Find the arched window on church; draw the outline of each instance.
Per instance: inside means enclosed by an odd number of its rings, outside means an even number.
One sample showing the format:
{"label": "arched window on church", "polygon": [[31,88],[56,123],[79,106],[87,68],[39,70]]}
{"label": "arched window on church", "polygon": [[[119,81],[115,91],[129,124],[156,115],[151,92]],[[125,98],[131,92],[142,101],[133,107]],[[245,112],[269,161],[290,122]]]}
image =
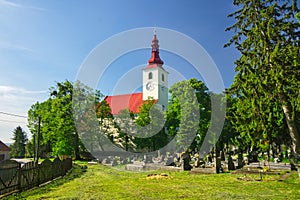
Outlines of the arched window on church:
{"label": "arched window on church", "polygon": [[148,75],[148,79],[152,79],[153,77],[153,75],[151,71]]}
{"label": "arched window on church", "polygon": [[162,80],[164,83],[165,79],[164,81],[165,78],[163,73],[162,76]]}

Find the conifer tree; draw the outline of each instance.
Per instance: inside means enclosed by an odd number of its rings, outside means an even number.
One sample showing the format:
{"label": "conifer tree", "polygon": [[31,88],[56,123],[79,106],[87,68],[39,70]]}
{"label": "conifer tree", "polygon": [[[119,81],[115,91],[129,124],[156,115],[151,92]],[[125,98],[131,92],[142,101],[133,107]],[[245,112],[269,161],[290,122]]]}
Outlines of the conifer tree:
{"label": "conifer tree", "polygon": [[11,157],[20,158],[24,158],[25,156],[25,149],[27,141],[28,141],[26,133],[24,132],[20,126],[19,126],[15,128],[13,132],[13,138],[14,142],[11,146]]}
{"label": "conifer tree", "polygon": [[234,30],[234,35],[226,46],[233,44],[241,54],[240,58],[235,62],[237,74],[234,79],[234,82],[230,88],[229,93],[238,99],[235,104],[236,110],[233,120],[234,124],[238,132],[252,144],[262,139],[272,138],[271,134],[283,134],[282,129],[285,124],[288,128],[292,144],[292,150],[295,154],[296,160],[300,151],[300,138],[299,125],[296,120],[300,110],[300,72],[299,49],[299,28],[300,24],[296,21],[295,14],[300,11],[297,7],[297,1],[293,0],[278,1],[274,0],[234,0],[233,4],[240,8],[236,11],[228,16],[236,18],[236,23],[226,30]]}

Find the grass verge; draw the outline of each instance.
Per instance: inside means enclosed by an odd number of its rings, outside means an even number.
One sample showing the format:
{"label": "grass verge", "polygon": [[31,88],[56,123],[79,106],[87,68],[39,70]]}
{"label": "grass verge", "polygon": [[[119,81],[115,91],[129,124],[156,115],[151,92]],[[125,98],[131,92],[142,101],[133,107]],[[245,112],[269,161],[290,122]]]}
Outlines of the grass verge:
{"label": "grass verge", "polygon": [[[238,178],[244,175],[226,173],[222,174],[200,175],[194,175],[187,172],[170,172],[162,171],[140,172],[130,172],[118,169],[111,168],[100,165],[90,165],[86,173],[82,174],[82,169],[78,168],[74,169],[70,174],[71,177],[66,177],[50,184],[37,189],[17,194],[8,199],[95,199],[175,199],[241,199],[298,199],[300,196],[300,184],[296,173],[292,173],[288,178],[283,181],[278,181],[280,175],[265,175],[262,181],[253,181],[239,180]],[[153,174],[155,173],[160,174],[164,173],[168,175],[164,178],[147,178],[147,174]],[[76,174],[74,170],[79,170],[80,175],[74,175],[72,178],[72,173]],[[254,174],[251,180],[255,180]]]}

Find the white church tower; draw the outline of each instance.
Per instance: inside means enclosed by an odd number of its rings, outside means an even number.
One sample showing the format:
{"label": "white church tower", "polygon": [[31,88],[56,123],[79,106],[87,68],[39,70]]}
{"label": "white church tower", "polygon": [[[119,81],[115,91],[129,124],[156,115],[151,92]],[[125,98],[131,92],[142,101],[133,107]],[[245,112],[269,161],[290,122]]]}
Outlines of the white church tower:
{"label": "white church tower", "polygon": [[154,37],[152,41],[152,52],[151,57],[148,61],[148,63],[147,67],[143,69],[143,100],[147,100],[150,96],[151,97],[155,100],[157,100],[157,104],[161,106],[162,110],[167,110],[168,102],[168,72],[162,67],[164,62],[160,59],[159,54],[159,48],[158,41],[156,35],[156,33],[154,33]]}

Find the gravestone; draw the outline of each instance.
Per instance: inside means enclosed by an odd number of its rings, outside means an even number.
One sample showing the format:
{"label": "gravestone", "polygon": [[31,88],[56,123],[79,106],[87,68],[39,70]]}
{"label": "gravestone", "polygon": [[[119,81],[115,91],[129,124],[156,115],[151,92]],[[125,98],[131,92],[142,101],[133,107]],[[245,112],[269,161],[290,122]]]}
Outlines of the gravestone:
{"label": "gravestone", "polygon": [[106,157],[108,158],[103,159],[102,164],[106,165],[110,165],[112,162],[111,158],[110,157]]}
{"label": "gravestone", "polygon": [[297,168],[294,162],[291,162],[290,165],[290,170],[293,171],[297,171]]}
{"label": "gravestone", "polygon": [[144,155],[144,162],[147,163],[153,163],[152,157],[153,159],[152,155]]}
{"label": "gravestone", "polygon": [[238,168],[242,168],[244,165],[242,153],[239,153],[238,156]]}
{"label": "gravestone", "polygon": [[188,152],[184,152],[181,156],[181,158],[183,166],[182,165],[184,171],[185,170],[191,170],[192,168],[192,166],[190,164],[191,159],[189,154]]}
{"label": "gravestone", "polygon": [[220,157],[216,157],[215,160],[215,164],[216,172],[217,174],[221,172],[222,172],[221,162],[221,158]]}
{"label": "gravestone", "polygon": [[194,166],[195,168],[199,167],[199,163],[200,165],[199,161],[201,161],[198,159],[200,158],[195,156],[193,159],[194,161]]}
{"label": "gravestone", "polygon": [[243,164],[245,165],[249,165],[249,157],[247,155],[245,158],[244,156]]}
{"label": "gravestone", "polygon": [[197,157],[195,158],[195,162],[194,166],[197,168],[202,167],[200,168],[205,168],[205,163],[203,159],[201,158]]}
{"label": "gravestone", "polygon": [[168,156],[166,159],[166,166],[175,166],[175,165],[174,158],[175,160],[174,156]]}
{"label": "gravestone", "polygon": [[165,160],[165,155],[163,154],[162,153],[160,163],[163,163]]}
{"label": "gravestone", "polygon": [[230,154],[228,158],[228,170],[235,170],[235,166],[232,158]]}
{"label": "gravestone", "polygon": [[258,162],[258,153],[254,150],[251,152],[252,158],[251,162]]}
{"label": "gravestone", "polygon": [[114,158],[111,163],[112,166],[114,166],[118,165],[118,159],[116,158]]}
{"label": "gravestone", "polygon": [[162,157],[160,156],[158,157],[153,157],[152,160],[154,164],[161,164],[162,162]]}
{"label": "gravestone", "polygon": [[212,155],[210,153],[207,158],[208,162],[208,163],[212,163],[213,162],[212,157]]}
{"label": "gravestone", "polygon": [[224,151],[222,151],[220,152],[221,160],[221,161],[225,161],[225,155]]}

